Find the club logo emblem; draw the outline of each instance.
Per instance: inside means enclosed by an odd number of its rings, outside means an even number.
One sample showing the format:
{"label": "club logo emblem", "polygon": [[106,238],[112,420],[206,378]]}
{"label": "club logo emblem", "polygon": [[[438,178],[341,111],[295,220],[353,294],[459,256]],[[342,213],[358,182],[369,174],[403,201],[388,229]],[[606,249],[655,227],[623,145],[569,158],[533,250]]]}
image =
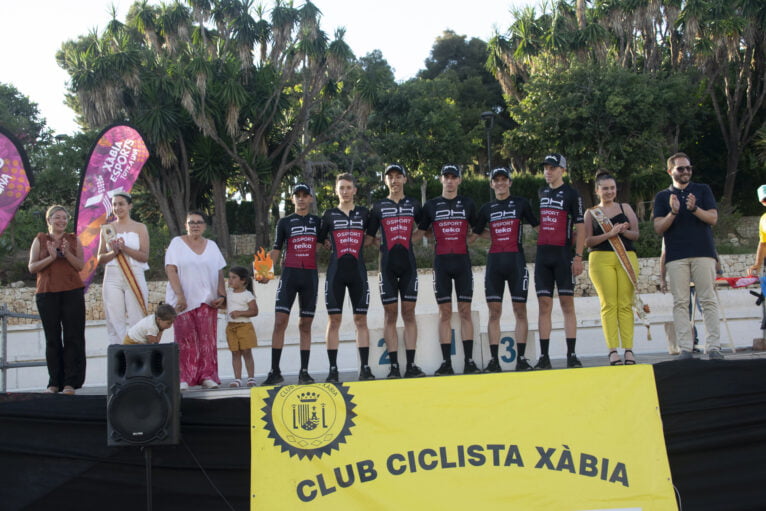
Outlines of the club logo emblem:
{"label": "club logo emblem", "polygon": [[288,452],[291,457],[297,455],[299,459],[306,457],[310,459],[324,455],[330,455],[333,449],[339,450],[339,445],[346,442],[346,437],[350,435],[356,415],[352,396],[345,385],[320,384],[294,385],[273,388],[268,391],[268,396],[264,401],[262,420],[265,424],[265,428],[269,433],[268,437],[274,439],[274,445],[281,447],[282,452]]}

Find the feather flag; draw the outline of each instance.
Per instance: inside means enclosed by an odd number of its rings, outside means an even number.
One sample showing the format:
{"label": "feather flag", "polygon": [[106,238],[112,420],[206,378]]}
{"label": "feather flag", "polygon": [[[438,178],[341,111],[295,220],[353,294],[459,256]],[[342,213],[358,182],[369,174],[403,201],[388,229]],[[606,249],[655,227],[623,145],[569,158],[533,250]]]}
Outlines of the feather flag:
{"label": "feather flag", "polygon": [[22,146],[12,134],[0,127],[0,233],[1,235],[15,215],[20,205],[30,191],[32,178],[27,157]]}
{"label": "feather flag", "polygon": [[126,192],[130,191],[149,155],[147,148],[139,132],[131,126],[122,124],[106,128],[99,136],[91,152],[82,176],[82,182],[75,215],[76,234],[83,247],[85,265],[80,274],[84,284],[88,286],[93,277],[97,264],[97,255],[102,225],[107,222],[112,213],[111,201],[114,194],[121,191]]}

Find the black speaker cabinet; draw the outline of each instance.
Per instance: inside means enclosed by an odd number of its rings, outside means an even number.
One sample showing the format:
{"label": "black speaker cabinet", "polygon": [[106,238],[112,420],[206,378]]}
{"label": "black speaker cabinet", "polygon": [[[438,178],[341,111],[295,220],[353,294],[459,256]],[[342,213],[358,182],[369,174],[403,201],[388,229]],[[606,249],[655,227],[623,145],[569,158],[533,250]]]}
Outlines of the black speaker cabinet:
{"label": "black speaker cabinet", "polygon": [[180,401],[178,355],[178,346],[174,343],[133,345],[112,345],[108,347],[107,433],[109,446],[130,446],[175,445],[180,442]]}

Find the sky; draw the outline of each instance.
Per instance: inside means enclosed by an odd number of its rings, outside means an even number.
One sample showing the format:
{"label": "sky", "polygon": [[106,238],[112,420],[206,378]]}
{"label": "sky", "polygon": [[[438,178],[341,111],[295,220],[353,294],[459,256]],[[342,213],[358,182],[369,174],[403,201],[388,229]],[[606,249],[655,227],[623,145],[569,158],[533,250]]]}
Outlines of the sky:
{"label": "sky", "polygon": [[[337,27],[346,27],[345,39],[358,58],[378,48],[394,70],[398,81],[410,79],[422,68],[437,37],[447,28],[461,35],[488,40],[496,30],[503,33],[512,22],[511,8],[533,4],[527,0],[473,0],[469,2],[452,0],[313,0],[322,12],[321,26],[331,37]],[[115,6],[119,20],[124,19],[133,0],[0,0],[0,83],[11,84],[38,106],[41,115],[57,134],[71,134],[78,130],[72,111],[63,104],[68,74],[56,64],[55,55],[62,43],[97,29],[100,33],[111,18],[111,7]],[[300,6],[304,2],[295,0],[295,5]],[[268,7],[271,1],[262,2]]]}

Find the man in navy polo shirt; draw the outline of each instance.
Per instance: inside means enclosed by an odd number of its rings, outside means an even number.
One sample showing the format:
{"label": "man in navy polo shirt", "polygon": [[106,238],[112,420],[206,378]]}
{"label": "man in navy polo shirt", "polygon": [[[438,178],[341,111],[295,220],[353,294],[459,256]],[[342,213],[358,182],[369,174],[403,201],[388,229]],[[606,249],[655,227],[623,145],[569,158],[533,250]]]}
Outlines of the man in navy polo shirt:
{"label": "man in navy polo shirt", "polygon": [[693,334],[688,315],[689,298],[689,285],[693,282],[702,311],[706,330],[707,351],[710,359],[723,359],[720,349],[720,314],[715,290],[716,266],[716,254],[711,227],[716,224],[718,216],[716,203],[709,185],[691,182],[692,168],[688,155],[678,152],[667,159],[667,171],[672,179],[672,185],[655,196],[653,213],[655,231],[664,237],[668,285],[673,297],[673,312],[675,328],[681,352],[678,359],[689,359],[693,357]]}

